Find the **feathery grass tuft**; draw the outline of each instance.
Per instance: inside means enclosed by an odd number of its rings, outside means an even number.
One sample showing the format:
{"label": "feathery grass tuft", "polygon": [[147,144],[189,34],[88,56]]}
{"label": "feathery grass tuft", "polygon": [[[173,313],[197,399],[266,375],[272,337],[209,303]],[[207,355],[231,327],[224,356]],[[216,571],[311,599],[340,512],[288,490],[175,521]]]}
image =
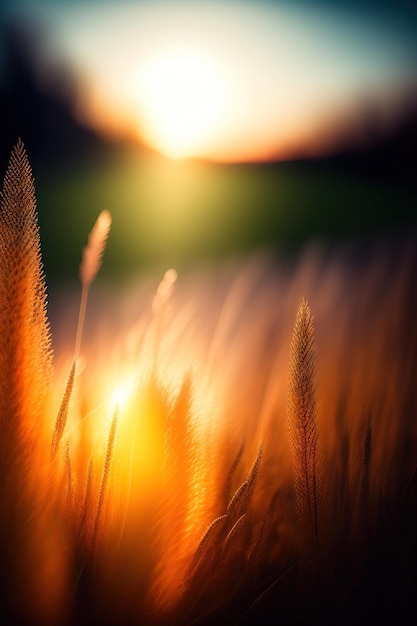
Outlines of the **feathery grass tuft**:
{"label": "feathery grass tuft", "polygon": [[[15,602],[18,616],[36,595],[42,596],[38,586],[40,578],[32,554],[32,542],[40,542],[40,524],[36,528],[31,522],[34,516],[39,515],[45,503],[41,485],[43,472],[41,433],[45,422],[47,394],[51,382],[52,366],[52,353],[50,331],[46,310],[46,287],[41,258],[41,247],[33,175],[23,142],[19,139],[12,151],[3,184],[0,207],[0,512],[0,577],[2,581],[0,592],[0,606]],[[19,587],[19,579],[23,570],[26,582],[18,600],[14,593]],[[2,617],[7,612],[3,606]]]}
{"label": "feathery grass tuft", "polygon": [[82,337],[88,297],[89,289],[97,274],[101,266],[103,254],[105,249],[110,231],[112,221],[110,212],[104,209],[99,215],[88,237],[88,241],[82,252],[82,260],[80,266],[79,273],[82,289],[74,353],[74,359],[78,358]]}
{"label": "feathery grass tuft", "polygon": [[82,255],[82,259],[79,270],[81,283],[84,285],[91,285],[95,278],[101,266],[103,254],[106,246],[112,221],[111,215],[108,210],[102,210],[89,234],[87,245],[83,248]]}
{"label": "feathery grass tuft", "polygon": [[50,332],[46,311],[46,287],[42,264],[33,175],[23,143],[19,140],[12,152],[4,180],[0,211],[0,372],[0,419],[12,430],[20,430],[20,435],[38,427],[43,415],[43,404],[52,369],[52,354]]}
{"label": "feathery grass tuft", "polygon": [[323,473],[321,453],[318,438],[316,372],[313,318],[307,301],[303,299],[298,310],[290,347],[288,399],[288,419],[293,463],[294,481],[298,510],[301,523],[307,543],[313,541],[318,555],[321,529],[320,523],[323,489]]}

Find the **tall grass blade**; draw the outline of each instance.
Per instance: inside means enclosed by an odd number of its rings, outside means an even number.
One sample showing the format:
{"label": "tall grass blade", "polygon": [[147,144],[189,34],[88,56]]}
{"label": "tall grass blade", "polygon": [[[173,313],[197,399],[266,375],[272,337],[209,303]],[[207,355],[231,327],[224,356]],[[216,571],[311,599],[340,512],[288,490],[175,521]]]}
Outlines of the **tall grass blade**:
{"label": "tall grass blade", "polygon": [[101,483],[99,492],[98,503],[95,520],[94,529],[94,542],[96,541],[102,513],[108,481],[110,473],[111,465],[114,451],[117,427],[119,415],[119,405],[116,405],[113,415],[110,427],[107,443],[106,451],[103,468]]}
{"label": "tall grass blade", "polygon": [[86,481],[84,495],[83,503],[81,511],[79,527],[79,538],[84,537],[86,530],[86,526],[88,522],[92,496],[93,469],[93,461],[91,457],[88,464]]}
{"label": "tall grass blade", "polygon": [[261,442],[259,447],[257,456],[249,473],[247,478],[236,491],[231,499],[227,508],[227,513],[233,521],[242,516],[246,510],[248,503],[253,492],[259,471],[263,447]]}
{"label": "tall grass blade", "polygon": [[194,573],[198,566],[205,562],[211,552],[213,545],[217,542],[219,533],[224,527],[225,521],[230,518],[226,513],[213,520],[206,530],[197,547],[190,566],[190,575]]}
{"label": "tall grass blade", "polygon": [[69,516],[73,513],[74,497],[74,491],[75,493],[74,484],[74,475],[71,458],[70,451],[70,445],[68,441],[65,448],[65,465],[66,469],[67,489],[67,507]]}
{"label": "tall grass blade", "polygon": [[231,555],[233,549],[236,536],[239,532],[245,521],[247,517],[247,513],[243,513],[236,521],[228,533],[223,543],[221,555],[222,559],[224,563],[228,561]]}
{"label": "tall grass blade", "polygon": [[51,444],[51,459],[55,458],[64,432],[68,417],[69,405],[74,384],[76,363],[75,359],[74,359],[71,366],[68,378],[58,414],[56,420],[53,432]]}

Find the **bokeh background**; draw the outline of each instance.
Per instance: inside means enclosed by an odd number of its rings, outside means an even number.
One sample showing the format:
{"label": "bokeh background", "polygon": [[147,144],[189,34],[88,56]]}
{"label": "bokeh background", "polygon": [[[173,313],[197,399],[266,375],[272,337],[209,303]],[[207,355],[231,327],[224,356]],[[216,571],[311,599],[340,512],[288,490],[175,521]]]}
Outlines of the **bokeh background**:
{"label": "bokeh background", "polygon": [[330,247],[346,241],[368,241],[381,237],[398,239],[417,230],[417,11],[415,3],[397,0],[335,2],[298,0],[162,1],[130,0],[2,0],[0,12],[0,170],[4,174],[11,148],[20,136],[25,142],[35,175],[45,268],[50,286],[76,281],[82,246],[100,210],[109,209],[114,221],[100,279],[119,282],[149,268],[158,271],[174,265],[179,271],[198,263],[221,263],[232,256],[267,250],[292,257],[313,240]]}

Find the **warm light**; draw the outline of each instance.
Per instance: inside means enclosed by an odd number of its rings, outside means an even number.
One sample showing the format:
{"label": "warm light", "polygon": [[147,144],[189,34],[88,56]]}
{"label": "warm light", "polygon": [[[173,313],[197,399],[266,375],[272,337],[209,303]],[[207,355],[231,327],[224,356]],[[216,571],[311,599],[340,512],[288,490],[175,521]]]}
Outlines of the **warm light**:
{"label": "warm light", "polygon": [[143,131],[152,145],[174,159],[193,156],[195,152],[201,149],[214,131],[225,106],[225,88],[220,69],[214,62],[192,51],[172,51],[149,62],[143,72],[139,93],[139,102]]}
{"label": "warm light", "polygon": [[122,410],[127,403],[132,393],[133,388],[133,384],[129,382],[118,386],[114,389],[111,395],[110,400],[110,404],[113,409],[117,406]]}
{"label": "warm light", "polygon": [[[198,157],[222,162],[282,159],[326,153],[338,139],[340,132],[347,138],[352,124],[361,138],[367,124],[369,107],[375,111],[375,119],[381,121],[400,111],[415,88],[416,60],[413,32],[383,11],[376,2],[374,11],[359,11],[356,3],[341,3],[249,1],[151,2],[126,2],[36,2],[37,10],[50,28],[50,57],[64,59],[77,80],[76,110],[80,119],[107,135],[123,138],[134,137],[157,150],[175,157]],[[43,68],[47,78],[49,63]]]}

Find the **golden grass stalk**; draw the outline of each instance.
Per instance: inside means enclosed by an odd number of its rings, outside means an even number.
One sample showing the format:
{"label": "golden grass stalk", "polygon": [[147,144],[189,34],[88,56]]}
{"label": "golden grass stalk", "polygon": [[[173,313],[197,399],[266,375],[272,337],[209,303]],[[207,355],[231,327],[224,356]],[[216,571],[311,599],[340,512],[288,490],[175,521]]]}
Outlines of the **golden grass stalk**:
{"label": "golden grass stalk", "polygon": [[102,210],[89,234],[87,245],[83,248],[82,257],[79,273],[82,284],[89,285],[93,282],[101,266],[102,258],[106,245],[109,234],[112,221],[111,215],[108,210]]}
{"label": "golden grass stalk", "polygon": [[226,514],[225,514],[218,517],[210,523],[198,545],[192,560],[190,567],[190,575],[192,575],[198,568],[205,564],[208,558],[211,554],[211,549],[217,541],[219,537],[219,533],[224,527],[226,521],[230,517]]}
{"label": "golden grass stalk", "polygon": [[85,487],[83,503],[81,511],[79,527],[79,538],[84,536],[89,517],[89,513],[92,496],[93,470],[93,462],[92,457],[90,457],[87,470],[87,474]]}
{"label": "golden grass stalk", "polygon": [[51,459],[55,458],[57,452],[64,432],[68,417],[69,404],[74,384],[76,363],[75,359],[74,359],[71,366],[65,389],[54,427],[51,444]]}
{"label": "golden grass stalk", "polygon": [[259,468],[262,456],[262,451],[263,447],[261,442],[258,451],[257,456],[254,462],[246,480],[245,480],[235,492],[231,499],[227,508],[227,514],[234,520],[241,516],[246,510],[249,501],[254,489],[257,477],[259,472]]}
{"label": "golden grass stalk", "polygon": [[267,533],[272,519],[273,519],[279,498],[279,492],[277,491],[273,496],[267,510],[264,514],[259,524],[257,531],[255,540],[252,545],[249,553],[248,560],[250,567],[255,575],[257,574],[257,570],[261,555],[264,549]]}
{"label": "golden grass stalk", "polygon": [[290,347],[288,395],[288,417],[296,497],[299,516],[305,535],[308,544],[314,543],[318,556],[320,529],[321,503],[323,487],[322,459],[318,441],[315,348],[313,317],[307,301],[303,299],[298,310]]}
{"label": "golden grass stalk", "polygon": [[[35,598],[40,606],[45,598],[42,588],[43,581],[34,554],[44,539],[41,518],[45,501],[43,489],[45,482],[42,461],[42,432],[45,421],[47,392],[52,374],[52,355],[50,331],[46,310],[46,287],[41,257],[40,238],[33,175],[23,142],[19,140],[12,150],[4,180],[0,205],[0,509],[0,574],[2,581],[0,596],[3,617],[7,620],[7,605],[14,603],[17,615],[25,612]],[[40,521],[35,526],[33,519]],[[22,585],[22,571],[25,577]]]}
{"label": "golden grass stalk", "polygon": [[111,215],[108,210],[103,210],[99,215],[88,237],[88,241],[82,252],[82,258],[79,271],[79,275],[82,286],[81,300],[80,305],[75,346],[74,354],[75,360],[78,356],[82,337],[89,289],[91,284],[94,280],[101,266],[104,252],[109,234],[112,221]]}
{"label": "golden grass stalk", "polygon": [[236,491],[231,499],[226,513],[216,518],[208,527],[198,545],[189,568],[188,582],[193,590],[193,584],[198,585],[200,580],[205,579],[219,582],[224,571],[217,568],[220,558],[224,566],[233,558],[236,545],[235,539],[241,530],[247,517],[247,509],[249,501],[253,492],[259,471],[263,448],[261,443],[258,450],[257,456],[248,474],[247,478]]}
{"label": "golden grass stalk", "polygon": [[163,557],[155,571],[157,576],[159,588],[158,595],[161,596],[161,589],[165,593],[171,593],[184,576],[188,551],[188,547],[192,541],[193,525],[192,520],[198,516],[198,511],[190,509],[195,501],[196,494],[195,477],[199,469],[196,451],[196,441],[192,421],[192,379],[189,372],[184,378],[177,398],[168,406],[162,430],[163,444],[163,457],[161,481],[162,490],[161,509],[165,512],[160,517],[158,523],[159,549]]}
{"label": "golden grass stalk", "polygon": [[4,439],[4,432],[19,433],[19,437],[39,429],[43,417],[44,401],[52,370],[52,356],[50,330],[46,312],[46,287],[41,258],[40,240],[33,175],[23,143],[20,139],[12,151],[7,171],[4,180],[0,212],[0,341],[0,419],[2,423],[4,453],[10,457],[16,453]]}
{"label": "golden grass stalk", "polygon": [[231,556],[235,543],[235,539],[242,527],[247,517],[247,513],[243,513],[236,521],[231,528],[223,542],[221,556],[224,563],[228,561]]}
{"label": "golden grass stalk", "polygon": [[159,315],[166,305],[173,292],[174,286],[177,279],[177,272],[172,268],[166,271],[164,275],[157,288],[156,293],[153,299],[152,306],[153,313],[156,315]]}
{"label": "golden grass stalk", "polygon": [[82,285],[82,290],[74,353],[74,357],[71,366],[64,393],[55,423],[51,443],[51,459],[55,458],[63,435],[68,418],[69,406],[74,385],[76,369],[76,362],[80,349],[87,303],[89,288],[100,268],[103,254],[109,234],[111,223],[111,216],[108,210],[104,210],[99,215],[88,237],[88,244],[83,248],[79,274]]}
{"label": "golden grass stalk", "polygon": [[169,303],[174,290],[174,286],[177,279],[177,273],[175,269],[169,268],[165,273],[158,286],[152,302],[152,307],[153,319],[149,330],[150,338],[150,349],[152,356],[152,363],[155,376],[157,368],[159,357],[161,338],[166,324],[169,311]]}
{"label": "golden grass stalk", "polygon": [[227,473],[226,478],[224,481],[224,487],[222,497],[226,508],[230,501],[230,497],[232,486],[232,482],[235,475],[237,469],[243,456],[246,446],[246,441],[247,440],[243,439],[231,466]]}
{"label": "golden grass stalk", "polygon": [[65,461],[67,484],[67,506],[69,514],[71,514],[73,508],[74,500],[74,476],[70,452],[70,445],[68,441],[65,448]]}
{"label": "golden grass stalk", "polygon": [[116,405],[112,418],[108,437],[105,457],[100,488],[99,493],[97,509],[95,518],[93,539],[94,543],[96,541],[102,513],[108,481],[110,473],[111,465],[114,452],[115,443],[118,419],[119,417],[119,405]]}

